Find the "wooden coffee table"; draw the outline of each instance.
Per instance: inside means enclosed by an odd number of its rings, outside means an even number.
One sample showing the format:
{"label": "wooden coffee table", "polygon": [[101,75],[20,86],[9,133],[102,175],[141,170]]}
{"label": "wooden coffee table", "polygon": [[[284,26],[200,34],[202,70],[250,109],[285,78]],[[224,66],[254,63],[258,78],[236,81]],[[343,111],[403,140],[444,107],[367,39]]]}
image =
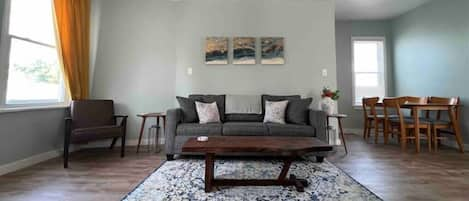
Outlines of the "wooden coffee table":
{"label": "wooden coffee table", "polygon": [[[287,175],[292,162],[295,158],[309,152],[325,152],[333,150],[331,146],[317,139],[310,137],[245,137],[226,136],[222,137],[209,137],[209,140],[205,142],[198,142],[195,138],[191,138],[183,145],[182,152],[196,152],[205,154],[205,192],[210,192],[212,187],[221,186],[269,186],[274,185],[291,186],[295,186],[298,192],[303,192],[308,183],[305,179],[300,179],[291,174],[287,179]],[[270,153],[284,157],[284,165],[277,179],[214,179],[214,163],[215,155],[224,153]],[[324,158],[318,155],[317,161],[322,162]]]}

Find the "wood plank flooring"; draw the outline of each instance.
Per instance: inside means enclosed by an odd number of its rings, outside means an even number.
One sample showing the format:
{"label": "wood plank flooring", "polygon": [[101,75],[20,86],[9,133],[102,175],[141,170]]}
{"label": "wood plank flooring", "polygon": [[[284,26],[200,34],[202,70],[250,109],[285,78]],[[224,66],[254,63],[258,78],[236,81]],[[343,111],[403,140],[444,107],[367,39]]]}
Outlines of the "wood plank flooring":
{"label": "wood plank flooring", "polygon": [[[327,159],[335,164],[361,183],[385,200],[469,200],[469,154],[460,154],[455,149],[443,148],[438,153],[430,153],[424,148],[421,154],[415,154],[410,144],[408,152],[401,152],[397,142],[387,145],[371,143],[375,141],[370,138],[370,143],[364,142],[360,135],[346,135],[350,154],[345,155],[341,146]],[[156,168],[164,159],[163,154],[135,153],[135,148],[130,147],[124,159],[119,158],[119,148],[112,151],[105,149],[94,149],[82,150],[71,155],[70,169],[62,169],[62,160],[58,158],[9,174],[0,177],[0,201],[27,201],[58,200],[75,201],[97,200],[102,201],[119,200],[130,191]]]}
{"label": "wood plank flooring", "polygon": [[124,158],[120,158],[120,148],[118,146],[113,150],[105,149],[95,149],[81,150],[71,154],[69,169],[63,169],[62,158],[56,158],[16,172],[5,175],[0,177],[0,201],[89,201],[106,201],[119,200],[129,192],[163,162],[163,154],[159,154],[149,153],[141,150],[141,153],[135,154],[136,148],[133,147],[129,148]]}

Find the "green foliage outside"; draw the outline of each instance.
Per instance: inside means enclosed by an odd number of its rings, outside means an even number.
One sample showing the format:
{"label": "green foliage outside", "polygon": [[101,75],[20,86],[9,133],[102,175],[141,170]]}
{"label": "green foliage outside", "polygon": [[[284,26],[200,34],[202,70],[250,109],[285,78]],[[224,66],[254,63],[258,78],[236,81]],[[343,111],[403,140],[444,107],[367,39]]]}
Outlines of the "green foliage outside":
{"label": "green foliage outside", "polygon": [[27,77],[36,81],[37,82],[51,84],[58,84],[59,82],[59,73],[56,69],[57,64],[52,63],[48,63],[42,60],[36,60],[35,62],[31,64],[26,66],[15,64],[14,67],[16,71],[24,73]]}

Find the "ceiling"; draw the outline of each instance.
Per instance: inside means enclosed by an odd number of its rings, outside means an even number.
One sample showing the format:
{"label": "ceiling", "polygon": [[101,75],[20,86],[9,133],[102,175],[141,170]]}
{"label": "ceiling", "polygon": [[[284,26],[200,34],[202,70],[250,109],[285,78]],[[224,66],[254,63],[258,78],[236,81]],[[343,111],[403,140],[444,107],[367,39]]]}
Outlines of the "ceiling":
{"label": "ceiling", "polygon": [[336,20],[381,20],[394,18],[422,5],[432,0],[336,0]]}

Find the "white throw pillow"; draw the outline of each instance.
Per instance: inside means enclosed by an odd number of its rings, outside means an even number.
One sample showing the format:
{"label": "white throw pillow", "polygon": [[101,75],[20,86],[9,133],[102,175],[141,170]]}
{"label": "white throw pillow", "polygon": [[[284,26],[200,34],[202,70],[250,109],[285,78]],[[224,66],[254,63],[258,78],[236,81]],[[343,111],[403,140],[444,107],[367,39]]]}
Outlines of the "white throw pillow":
{"label": "white throw pillow", "polygon": [[200,124],[213,123],[217,123],[221,122],[218,108],[216,102],[210,103],[205,103],[196,101],[195,103],[196,105],[196,110],[198,115],[199,121]]}
{"label": "white throw pillow", "polygon": [[288,102],[287,100],[283,101],[278,101],[274,102],[268,101],[265,102],[265,112],[264,121],[262,122],[267,123],[267,122],[276,123],[285,124],[285,115]]}

